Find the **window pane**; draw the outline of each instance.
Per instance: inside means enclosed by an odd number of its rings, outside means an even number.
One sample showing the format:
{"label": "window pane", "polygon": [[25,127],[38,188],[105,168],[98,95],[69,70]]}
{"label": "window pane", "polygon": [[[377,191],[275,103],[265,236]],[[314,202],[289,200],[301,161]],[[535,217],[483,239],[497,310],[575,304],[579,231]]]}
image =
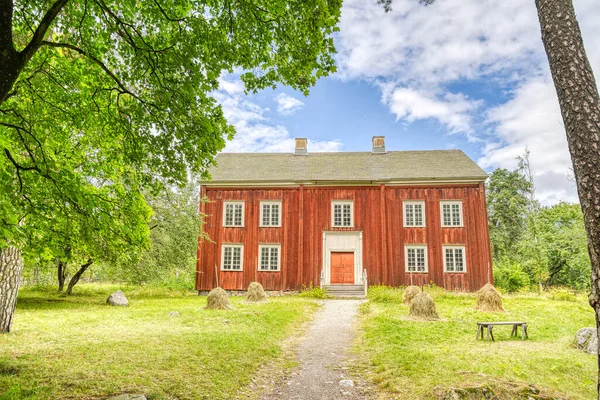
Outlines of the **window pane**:
{"label": "window pane", "polygon": [[263,204],[262,212],[263,210],[262,225],[268,226],[269,225],[270,225],[271,205],[267,204]]}
{"label": "window pane", "polygon": [[414,214],[415,226],[422,226],[423,224],[423,208],[422,204],[415,204],[414,207]]}
{"label": "window pane", "polygon": [[455,270],[458,272],[463,272],[464,270],[464,253],[462,248],[459,248],[455,249]]}
{"label": "window pane", "polygon": [[409,272],[413,272],[416,271],[416,262],[415,249],[413,248],[409,248],[407,249],[408,253],[408,270]]}
{"label": "window pane", "polygon": [[225,247],[224,250],[224,254],[223,269],[231,269],[232,253],[232,248],[230,247]]}
{"label": "window pane", "polygon": [[334,226],[342,226],[342,206],[339,204],[335,204],[334,207]]}
{"label": "window pane", "polygon": [[269,249],[266,247],[262,247],[261,250],[261,254],[260,269],[262,270],[266,270],[268,269],[269,259]]}
{"label": "window pane", "polygon": [[425,249],[421,248],[417,249],[416,248],[417,258],[417,271],[425,272]]}
{"label": "window pane", "polygon": [[235,212],[234,219],[234,225],[237,226],[242,226],[242,209],[243,205],[241,204],[235,204],[234,207]]}
{"label": "window pane", "polygon": [[225,225],[233,225],[233,205],[231,204],[226,204],[225,207]]}
{"label": "window pane", "polygon": [[459,226],[461,225],[461,221],[460,204],[452,204],[452,221],[454,226]]}
{"label": "window pane", "polygon": [[241,268],[241,248],[239,247],[235,247],[231,249],[233,250],[233,252],[232,269],[236,270],[240,270]]}
{"label": "window pane", "polygon": [[443,215],[443,225],[447,226],[451,226],[452,225],[451,212],[451,208],[449,204],[444,204],[442,205]]}
{"label": "window pane", "polygon": [[351,226],[351,205],[349,204],[344,204],[343,207],[343,226]]}
{"label": "window pane", "polygon": [[413,226],[414,224],[413,204],[407,204],[405,205],[406,209],[406,226]]}
{"label": "window pane", "polygon": [[274,204],[272,205],[271,206],[271,225],[276,226],[280,225],[279,224],[279,214],[280,208],[278,204]]}
{"label": "window pane", "polygon": [[279,249],[277,247],[273,247],[271,248],[270,263],[270,269],[273,270],[277,270],[278,252]]}
{"label": "window pane", "polygon": [[447,249],[445,250],[446,264],[446,270],[450,272],[453,272],[454,270],[454,264],[453,249]]}

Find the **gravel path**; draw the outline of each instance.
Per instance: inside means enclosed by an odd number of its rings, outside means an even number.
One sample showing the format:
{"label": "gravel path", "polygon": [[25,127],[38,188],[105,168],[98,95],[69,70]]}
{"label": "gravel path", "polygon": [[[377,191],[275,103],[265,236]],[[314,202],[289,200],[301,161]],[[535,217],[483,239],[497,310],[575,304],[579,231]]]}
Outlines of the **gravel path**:
{"label": "gravel path", "polygon": [[358,307],[365,300],[327,300],[317,314],[311,326],[298,348],[299,368],[285,381],[276,386],[273,392],[263,397],[262,400],[287,399],[309,400],[326,399],[344,399],[353,400],[366,399],[367,386],[362,382],[352,381],[353,386],[349,386],[350,378],[347,374],[346,362],[354,333],[354,325],[357,313]]}

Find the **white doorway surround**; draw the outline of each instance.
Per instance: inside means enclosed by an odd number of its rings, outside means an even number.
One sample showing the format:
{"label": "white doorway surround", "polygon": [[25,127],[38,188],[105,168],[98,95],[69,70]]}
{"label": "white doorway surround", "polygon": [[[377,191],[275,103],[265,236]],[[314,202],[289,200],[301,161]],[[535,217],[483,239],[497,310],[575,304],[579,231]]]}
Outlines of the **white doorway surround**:
{"label": "white doorway surround", "polygon": [[323,273],[323,278],[322,285],[331,285],[331,252],[354,252],[354,284],[357,285],[361,284],[363,267],[362,258],[362,232],[358,231],[323,231],[322,245],[323,251],[322,257],[323,261],[322,269]]}

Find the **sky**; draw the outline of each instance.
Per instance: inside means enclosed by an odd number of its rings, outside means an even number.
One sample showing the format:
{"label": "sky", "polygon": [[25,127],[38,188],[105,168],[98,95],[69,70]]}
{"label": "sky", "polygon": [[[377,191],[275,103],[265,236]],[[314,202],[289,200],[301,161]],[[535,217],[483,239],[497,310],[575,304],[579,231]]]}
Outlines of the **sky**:
{"label": "sky", "polygon": [[[293,152],[295,137],[308,137],[308,151],[371,151],[371,136],[386,136],[386,150],[461,149],[489,173],[496,168],[516,168],[518,156],[529,149],[538,200],[545,206],[564,201],[577,202],[577,194],[562,119],[541,38],[534,0],[438,0],[433,6],[423,7],[415,0],[394,0],[392,12],[385,13],[375,0],[344,0],[339,33],[335,36],[337,73],[319,81],[307,97],[285,87],[245,96],[243,85],[235,75],[222,75],[220,89],[215,95],[230,122],[235,126],[237,133],[224,152]],[[600,81],[600,0],[574,0],[586,50],[596,76]]]}

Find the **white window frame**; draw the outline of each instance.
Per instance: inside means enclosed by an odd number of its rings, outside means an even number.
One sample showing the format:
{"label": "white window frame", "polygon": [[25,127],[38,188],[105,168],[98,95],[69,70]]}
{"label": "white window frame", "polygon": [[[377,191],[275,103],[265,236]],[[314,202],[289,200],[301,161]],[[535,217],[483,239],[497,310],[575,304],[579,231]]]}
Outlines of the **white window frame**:
{"label": "white window frame", "polygon": [[[230,272],[242,272],[244,267],[244,245],[242,244],[228,243],[223,243],[222,245],[221,258],[221,271]],[[239,248],[240,248],[240,269],[226,269],[224,268],[225,250],[226,247]]]}
{"label": "white window frame", "polygon": [[[282,225],[282,200],[276,201],[268,200],[270,201],[260,201],[259,226],[262,227],[281,227]],[[278,224],[276,225],[271,224],[265,225],[263,221],[263,205],[267,205],[271,206],[274,205],[278,205],[279,213],[278,220]],[[270,222],[272,222],[272,214],[271,215]],[[271,211],[272,213],[272,208],[271,207]]]}
{"label": "white window frame", "polygon": [[[227,200],[229,201],[223,201],[223,207],[222,226],[225,227],[244,227],[245,217],[245,202],[243,201],[231,201]],[[241,225],[230,224],[226,224],[226,207],[230,204],[237,205],[241,204],[242,208],[241,223]],[[234,215],[233,221],[235,224],[235,212]]]}
{"label": "white window frame", "polygon": [[[259,272],[280,272],[281,270],[281,244],[259,244],[258,251],[258,263],[257,267]],[[265,248],[278,248],[277,259],[277,269],[273,270],[274,269],[261,269],[261,265],[262,249]],[[270,252],[272,251],[269,251],[269,258],[271,257]]]}
{"label": "white window frame", "polygon": [[[406,227],[426,227],[426,213],[425,209],[426,205],[424,200],[405,200],[407,201],[403,201],[403,226]],[[422,224],[420,225],[408,225],[407,222],[407,210],[406,206],[409,205],[414,205],[419,203],[422,207]],[[413,211],[414,213],[414,209],[413,207]]]}
{"label": "white window frame", "polygon": [[[331,206],[331,226],[335,228],[354,228],[354,200],[333,200]],[[335,225],[335,205],[346,205],[350,203],[350,225]],[[342,212],[342,224],[343,222],[343,210]]]}
{"label": "white window frame", "polygon": [[[463,204],[462,200],[442,200],[444,201],[440,201],[440,214],[441,226],[444,227],[464,227],[464,226]],[[460,217],[460,223],[457,225],[446,225],[444,222],[444,205],[448,205],[452,208],[452,205],[459,205]],[[451,211],[451,219],[452,217],[452,210]]]}
{"label": "white window frame", "polygon": [[[447,273],[459,273],[457,274],[466,273],[467,271],[467,265],[466,261],[467,257],[466,252],[466,246],[464,245],[443,245],[442,248],[443,252],[443,256],[444,272]],[[461,271],[448,271],[447,267],[446,250],[448,249],[452,249],[452,250],[458,249],[462,249],[463,257],[463,270]],[[453,257],[455,258],[455,254],[453,250]]]}
{"label": "white window frame", "polygon": [[[427,273],[429,272],[428,263],[428,246],[425,244],[406,244],[405,247],[405,272],[408,273]],[[411,249],[424,249],[424,271],[409,271],[408,258],[409,260],[408,250]]]}

